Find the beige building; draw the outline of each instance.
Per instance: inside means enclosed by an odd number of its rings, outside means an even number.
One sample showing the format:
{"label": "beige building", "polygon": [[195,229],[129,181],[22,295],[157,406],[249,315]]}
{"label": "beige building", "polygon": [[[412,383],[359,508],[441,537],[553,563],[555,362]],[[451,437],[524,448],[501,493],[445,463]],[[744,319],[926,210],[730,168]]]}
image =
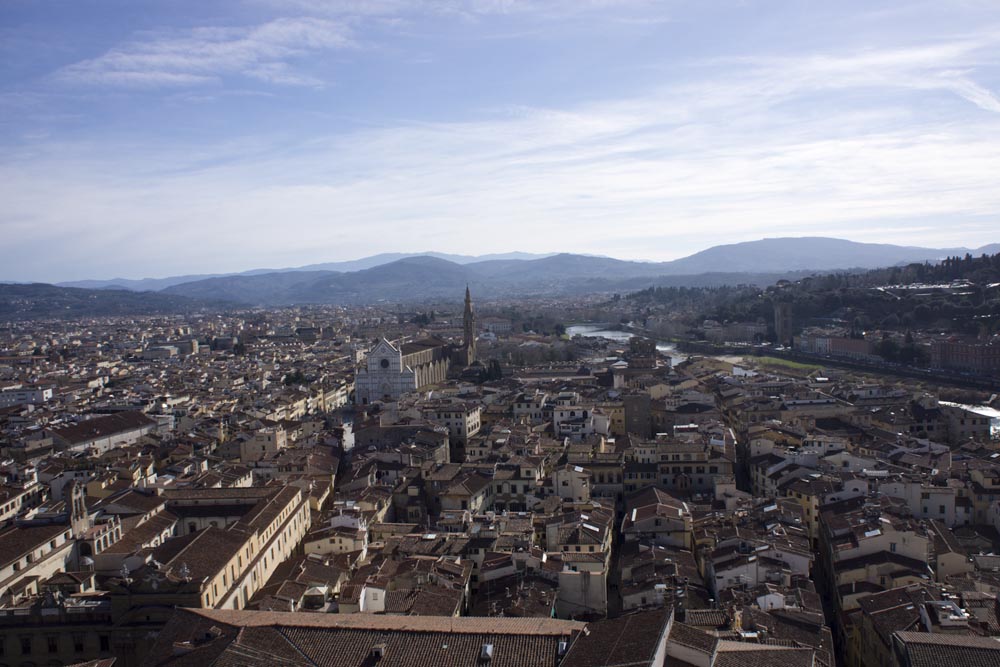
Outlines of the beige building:
{"label": "beige building", "polygon": [[821,554],[825,561],[825,569],[830,575],[830,586],[839,609],[843,612],[857,608],[858,600],[876,591],[930,581],[933,575],[928,564],[931,553],[931,540],[927,533],[914,521],[879,512],[874,508],[866,508],[855,512],[839,513],[834,510],[823,512]]}
{"label": "beige building", "polygon": [[559,617],[570,618],[593,614],[605,615],[608,610],[608,579],[614,530],[614,512],[596,505],[580,509],[550,521],[546,526],[546,549],[556,561],[561,563],[556,609]]}
{"label": "beige building", "polygon": [[[277,568],[293,554],[309,530],[311,518],[307,495],[297,486],[274,488],[249,509],[243,517],[226,528],[213,526],[169,540],[151,552],[147,563],[133,571],[124,571],[115,583],[110,583],[115,615],[138,614],[165,621],[172,606],[238,609],[245,608],[248,602],[266,583]],[[211,504],[213,492],[219,501],[234,491],[257,491],[261,489],[211,489],[201,500]]]}
{"label": "beige building", "polygon": [[556,495],[564,500],[575,502],[589,502],[591,498],[591,485],[592,473],[580,466],[565,465],[554,470],[552,474],[553,480],[553,488]]}
{"label": "beige building", "polygon": [[429,420],[445,426],[448,430],[451,441],[465,444],[472,437],[479,433],[481,427],[482,407],[460,401],[448,401],[429,405],[423,407],[423,415]]}
{"label": "beige building", "polygon": [[288,440],[286,430],[280,427],[268,427],[258,431],[251,437],[239,443],[239,458],[242,463],[256,461],[272,456],[280,450],[288,447]]}
{"label": "beige building", "polygon": [[622,524],[622,535],[626,542],[639,542],[652,545],[681,547],[687,549],[692,549],[692,516],[689,506],[684,502],[656,488],[648,488],[625,500],[625,514]]}

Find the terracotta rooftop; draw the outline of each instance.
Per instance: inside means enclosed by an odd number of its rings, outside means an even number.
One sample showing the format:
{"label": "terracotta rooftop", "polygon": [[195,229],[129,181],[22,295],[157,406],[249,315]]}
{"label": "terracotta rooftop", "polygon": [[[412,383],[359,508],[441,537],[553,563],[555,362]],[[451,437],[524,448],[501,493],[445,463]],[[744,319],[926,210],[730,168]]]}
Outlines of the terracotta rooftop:
{"label": "terracotta rooftop", "polygon": [[470,617],[388,616],[365,614],[319,614],[198,609],[189,609],[190,612],[219,622],[246,627],[278,626],[289,627],[352,628],[407,632],[444,632],[458,634],[497,633],[501,634],[561,636],[581,631],[586,624],[581,622],[542,618],[486,618]]}
{"label": "terracotta rooftop", "polygon": [[488,649],[493,667],[550,667],[556,663],[562,642],[571,642],[585,627],[584,623],[536,618],[498,618],[394,616],[193,609],[177,608],[142,664],[149,666],[194,667],[263,667],[323,665],[376,665],[373,655],[378,651],[377,664],[381,667],[456,667],[483,664],[482,655]]}

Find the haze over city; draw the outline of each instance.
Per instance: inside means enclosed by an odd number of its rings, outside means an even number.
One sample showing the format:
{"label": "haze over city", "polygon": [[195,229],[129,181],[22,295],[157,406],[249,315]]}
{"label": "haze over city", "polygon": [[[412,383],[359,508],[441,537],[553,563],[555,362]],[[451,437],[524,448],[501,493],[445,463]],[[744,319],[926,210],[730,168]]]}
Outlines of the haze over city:
{"label": "haze over city", "polygon": [[628,259],[669,260],[721,243],[775,236],[828,235],[862,241],[945,247],[977,247],[997,240],[1000,160],[1000,6],[993,2],[629,2],[476,2],[256,0],[205,3],[17,2],[0,6],[0,222],[5,252],[2,279],[46,281],[232,271],[333,261],[417,248],[471,254],[514,251],[591,253]]}

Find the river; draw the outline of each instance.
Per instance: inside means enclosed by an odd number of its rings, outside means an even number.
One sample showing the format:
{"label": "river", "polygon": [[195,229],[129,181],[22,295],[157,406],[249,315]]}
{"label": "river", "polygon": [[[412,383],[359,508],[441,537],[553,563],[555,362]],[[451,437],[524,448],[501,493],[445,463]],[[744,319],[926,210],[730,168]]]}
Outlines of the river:
{"label": "river", "polygon": [[[606,329],[599,325],[581,324],[567,327],[566,332],[570,337],[577,335],[588,337],[598,337],[620,342],[626,342],[636,335],[626,331]],[[964,405],[942,402],[943,405],[955,405],[975,412],[991,419],[991,430],[994,436],[1000,436],[1000,411],[987,405]],[[671,358],[673,365],[684,361],[686,357],[677,351],[675,346],[667,342],[657,341],[657,350]],[[724,359],[738,364],[743,359],[731,358]]]}
{"label": "river", "polygon": [[[636,335],[626,331],[605,329],[598,325],[579,324],[566,327],[566,334],[572,337],[576,335],[587,337],[598,337],[620,342],[626,342]],[[657,350],[671,359],[672,364],[676,364],[686,360],[687,356],[679,353],[674,345],[663,341],[657,341]]]}

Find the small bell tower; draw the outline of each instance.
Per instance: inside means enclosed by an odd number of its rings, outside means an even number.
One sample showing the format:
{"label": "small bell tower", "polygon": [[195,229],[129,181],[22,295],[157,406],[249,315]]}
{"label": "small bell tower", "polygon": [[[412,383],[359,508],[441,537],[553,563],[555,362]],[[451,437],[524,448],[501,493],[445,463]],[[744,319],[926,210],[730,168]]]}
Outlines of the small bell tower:
{"label": "small bell tower", "polygon": [[86,493],[85,486],[77,481],[72,481],[69,485],[69,492],[67,496],[69,504],[69,516],[72,533],[74,538],[79,538],[91,527],[85,501]]}

